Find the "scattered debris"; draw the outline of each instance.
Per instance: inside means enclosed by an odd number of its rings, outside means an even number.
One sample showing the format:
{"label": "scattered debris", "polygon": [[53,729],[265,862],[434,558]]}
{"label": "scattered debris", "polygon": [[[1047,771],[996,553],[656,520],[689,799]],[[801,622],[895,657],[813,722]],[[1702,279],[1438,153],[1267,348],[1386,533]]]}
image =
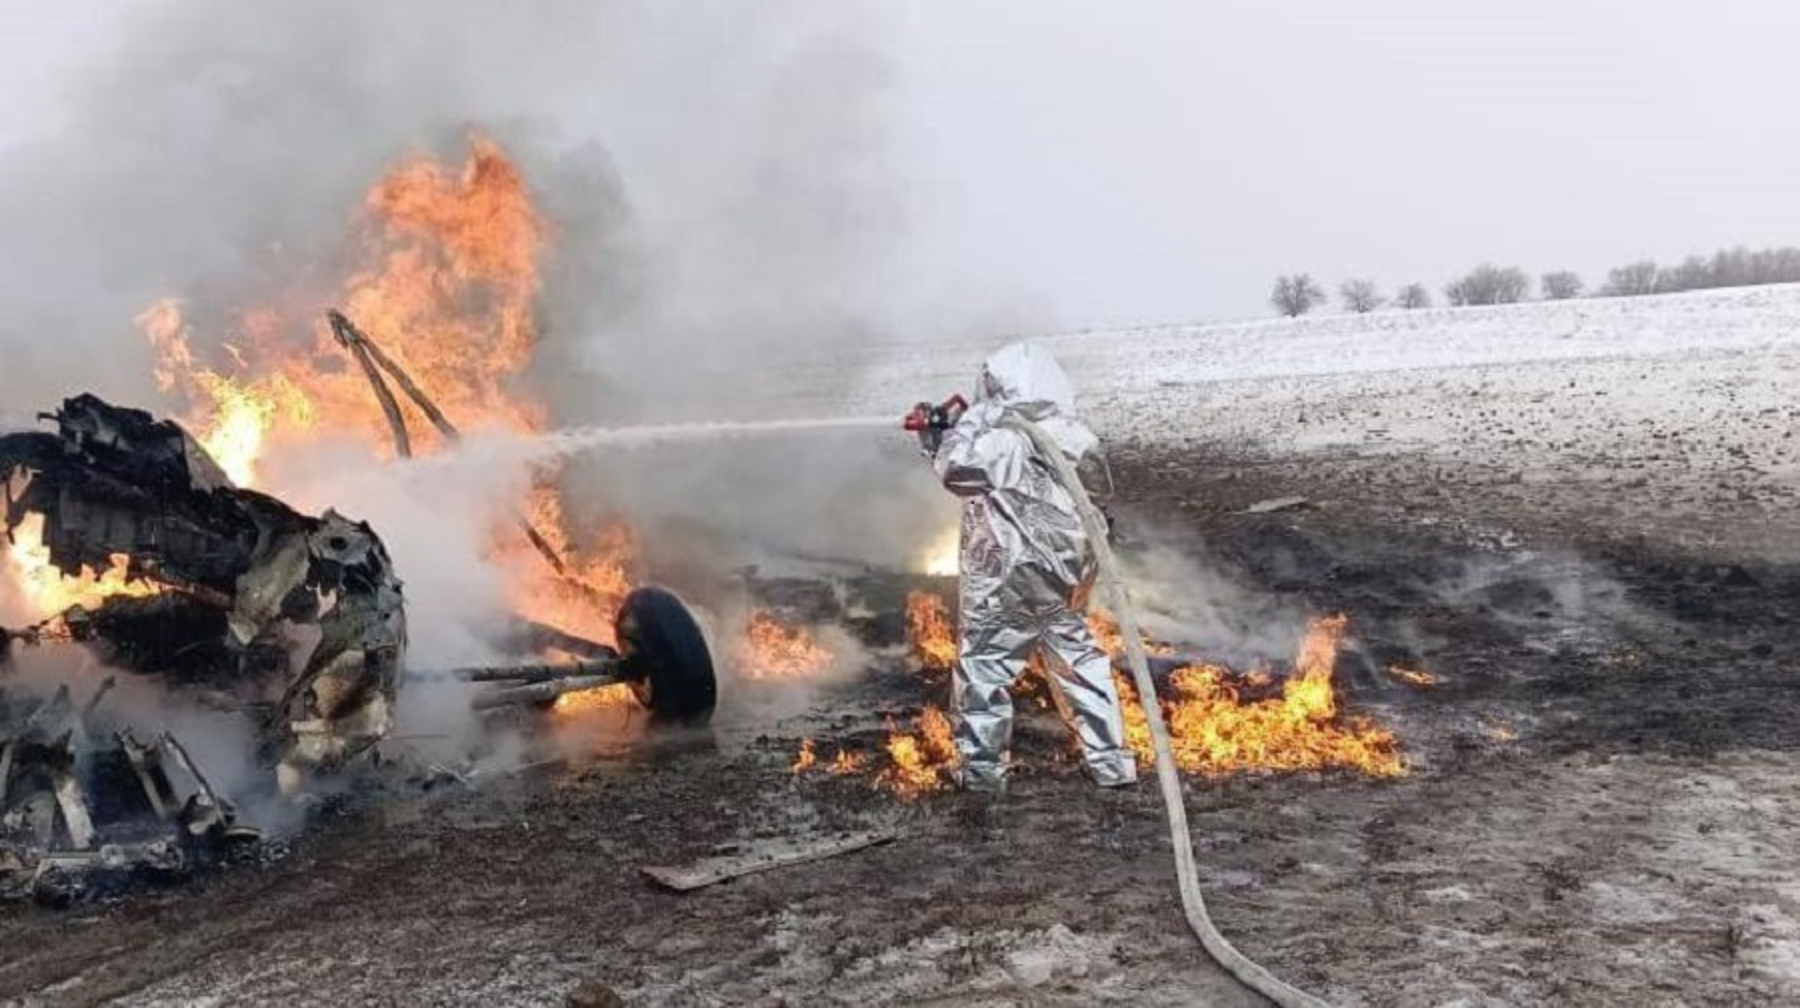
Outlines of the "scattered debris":
{"label": "scattered debris", "polygon": [[141,742],[126,728],[98,738],[91,715],[111,685],[108,679],[88,702],[77,708],[65,683],[47,700],[14,700],[0,693],[0,899],[30,898],[61,906],[116,887],[135,877],[176,878],[261,840],[260,832],[240,822],[232,804],[216,793],[179,741],[167,732]]}
{"label": "scattered debris", "polygon": [[643,866],[640,870],[661,885],[681,892],[706,887],[726,880],[772,869],[816,861],[890,842],[898,838],[898,830],[878,830],[820,838],[786,838],[752,843],[740,854],[700,859],[685,867]]}
{"label": "scattered debris", "polygon": [[1396,664],[1391,664],[1386,669],[1389,674],[1402,681],[1421,688],[1426,688],[1436,685],[1438,681],[1438,676],[1431,672],[1420,669],[1412,669]]}
{"label": "scattered debris", "polygon": [[1311,506],[1311,499],[1303,496],[1289,496],[1262,500],[1254,503],[1238,514],[1262,514],[1303,507]]}

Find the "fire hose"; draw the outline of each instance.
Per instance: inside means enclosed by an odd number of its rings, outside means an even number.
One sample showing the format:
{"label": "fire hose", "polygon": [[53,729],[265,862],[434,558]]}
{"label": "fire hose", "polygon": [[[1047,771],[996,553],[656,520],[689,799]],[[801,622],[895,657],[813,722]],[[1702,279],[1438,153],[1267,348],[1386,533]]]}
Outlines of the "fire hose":
{"label": "fire hose", "polygon": [[1326,1008],[1327,1003],[1284,982],[1231,946],[1212,922],[1201,891],[1180,782],[1168,734],[1134,614],[1109,541],[1108,522],[1091,501],[1082,482],[1058,444],[1046,432],[1026,418],[1008,412],[1002,423],[1027,436],[1042,457],[1049,460],[1056,479],[1074,500],[1097,561],[1099,585],[1118,622],[1138,695],[1147,720],[1155,752],[1157,775],[1171,837],[1180,894],[1187,922],[1209,955],[1241,983],[1284,1008]]}

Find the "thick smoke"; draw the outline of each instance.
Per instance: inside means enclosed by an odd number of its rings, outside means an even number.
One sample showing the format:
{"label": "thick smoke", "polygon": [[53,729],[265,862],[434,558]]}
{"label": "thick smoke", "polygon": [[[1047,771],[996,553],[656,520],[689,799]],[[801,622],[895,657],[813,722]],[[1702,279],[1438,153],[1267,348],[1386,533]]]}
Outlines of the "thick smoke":
{"label": "thick smoke", "polygon": [[[156,406],[149,351],[131,320],[156,297],[180,297],[202,340],[246,309],[311,290],[321,303],[282,306],[299,315],[321,311],[338,278],[338,257],[366,187],[405,155],[425,150],[456,161],[468,129],[493,134],[519,159],[555,231],[541,308],[546,341],[533,377],[565,423],[663,422],[830,412],[835,388],[855,382],[860,351],[910,338],[959,314],[927,294],[939,281],[908,246],[909,185],[890,102],[889,18],[871,6],[834,3],[545,3],[507,6],[468,0],[246,6],[226,0],[135,4],[44,104],[39,134],[0,161],[0,333],[9,348],[0,401],[25,412],[78,389]],[[868,560],[892,560],[946,522],[946,507],[897,436],[858,434],[587,460],[577,473],[592,508],[624,510],[668,550],[692,540],[687,534],[656,535],[667,525]],[[1004,319],[1005,307],[978,308],[962,289],[971,319]],[[893,409],[942,390],[895,390]]]}

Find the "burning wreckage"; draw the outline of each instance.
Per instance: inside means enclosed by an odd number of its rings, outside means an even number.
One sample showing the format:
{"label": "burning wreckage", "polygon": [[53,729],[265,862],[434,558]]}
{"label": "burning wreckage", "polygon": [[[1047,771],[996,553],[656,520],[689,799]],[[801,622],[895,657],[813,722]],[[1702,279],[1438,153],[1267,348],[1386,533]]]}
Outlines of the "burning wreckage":
{"label": "burning wreckage", "polygon": [[[47,416],[57,430],[0,434],[0,522],[14,558],[54,584],[55,613],[28,627],[0,628],[0,896],[63,902],[134,876],[176,877],[257,843],[261,835],[216,788],[173,733],[140,738],[107,709],[110,676],[78,696],[67,679],[33,696],[14,669],[20,649],[59,644],[79,645],[107,668],[154,679],[167,690],[248,719],[272,790],[293,798],[312,775],[337,771],[369,753],[391,731],[407,641],[404,592],[382,541],[372,528],[331,511],[308,517],[269,495],[236,486],[182,426],[82,394]],[[711,659],[697,623],[677,597],[657,587],[641,587],[627,595],[616,617],[617,649],[523,620],[509,643],[520,657],[559,651],[573,661],[456,670],[458,678],[501,684],[475,701],[477,709],[548,704],[563,693],[626,682],[655,721],[703,722],[713,709],[715,686]]]}

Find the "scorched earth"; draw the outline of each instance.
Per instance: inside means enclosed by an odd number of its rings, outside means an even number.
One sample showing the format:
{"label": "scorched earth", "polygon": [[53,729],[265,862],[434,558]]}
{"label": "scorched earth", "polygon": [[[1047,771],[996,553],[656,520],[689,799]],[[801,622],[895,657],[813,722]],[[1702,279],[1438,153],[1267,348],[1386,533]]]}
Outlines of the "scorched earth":
{"label": "scorched earth", "polygon": [[[1162,635],[1226,665],[1240,703],[1279,702],[1255,669],[1289,670],[1310,620],[1345,617],[1333,665],[1341,729],[1392,734],[1399,775],[1325,761],[1315,770],[1194,772],[1185,779],[1206,892],[1220,929],[1271,971],[1340,1005],[1731,1005],[1800,999],[1800,703],[1791,659],[1800,643],[1794,423],[1800,289],[1763,290],[1072,335],[1053,339],[1113,451],[1121,542]],[[663,735],[614,758],[560,762],[476,787],[348,809],[271,862],[67,912],[23,910],[0,917],[0,989],[20,1004],[556,1004],[584,984],[636,1004],[1256,1004],[1208,961],[1183,928],[1155,793],[1097,794],[1075,771],[1053,713],[1022,699],[1017,786],[998,807],[932,788],[911,797],[879,784],[901,736],[928,754],[943,686],[876,615],[901,620],[908,594],[945,583],[896,575],[857,584],[858,605],[834,614],[799,582],[753,582],[766,605],[874,635],[874,658],[808,695],[805,708],[772,722],[760,704],[784,678],[736,682],[707,733]],[[820,368],[867,375],[866,390],[826,402],[806,369],[785,367],[762,387],[827,414],[892,409],[891,389],[961,387],[988,346],[849,350]],[[871,829],[897,832],[893,843],[680,895],[647,884],[638,866],[681,863],[765,837]],[[765,630],[793,664],[815,656],[776,627]]]}

